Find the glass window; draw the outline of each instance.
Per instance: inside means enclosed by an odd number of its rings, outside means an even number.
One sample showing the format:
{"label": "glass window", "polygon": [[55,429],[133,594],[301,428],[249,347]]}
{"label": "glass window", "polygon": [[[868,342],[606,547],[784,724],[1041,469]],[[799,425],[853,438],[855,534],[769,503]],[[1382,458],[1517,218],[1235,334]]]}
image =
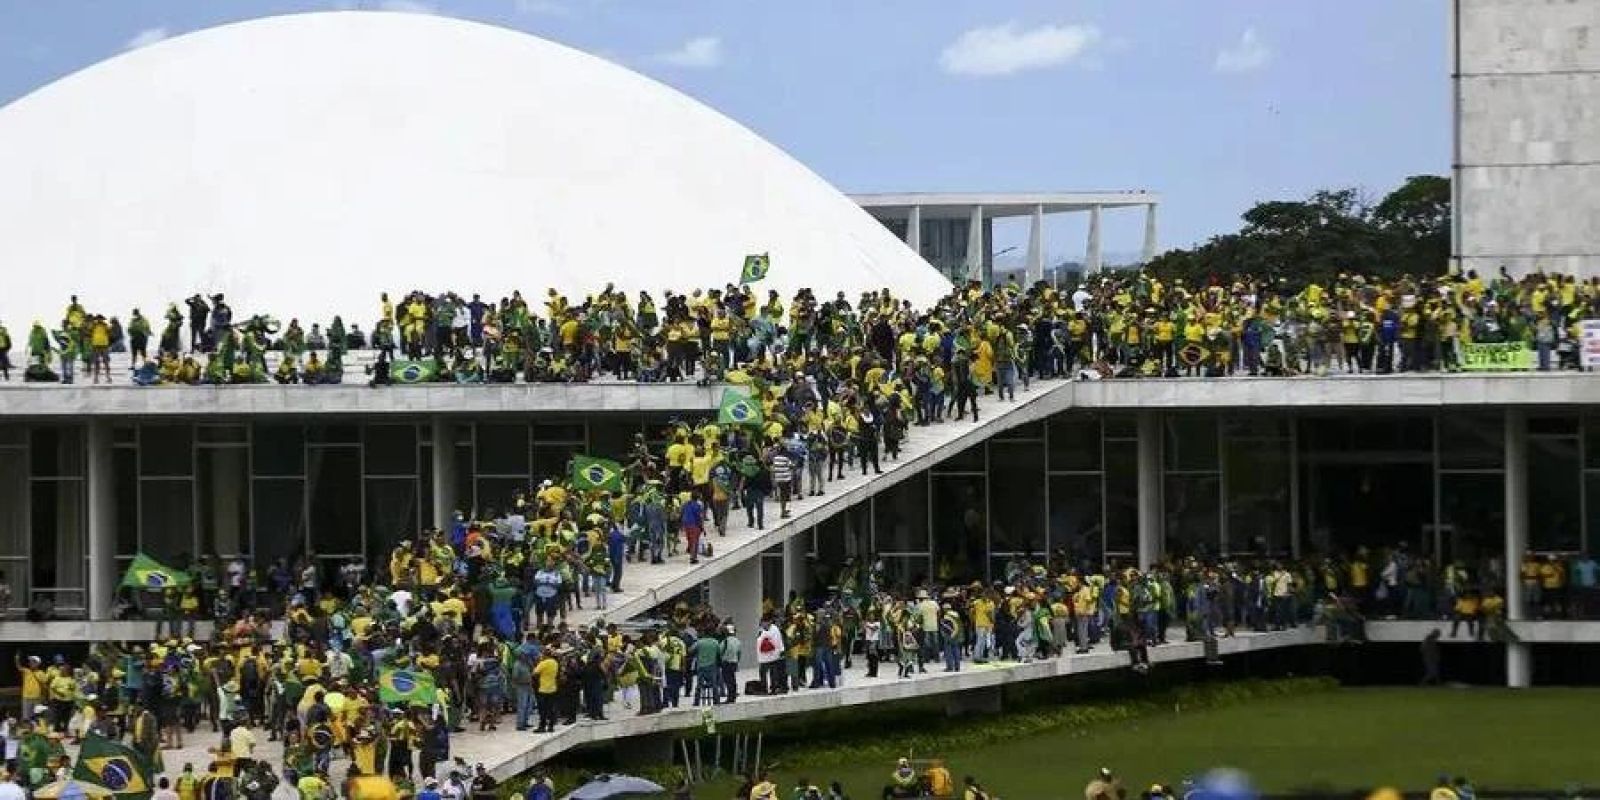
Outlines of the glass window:
{"label": "glass window", "polygon": [[1440,413],[1438,418],[1440,467],[1444,469],[1497,469],[1503,467],[1505,449],[1504,444],[1504,415],[1496,413],[1462,412],[1451,410]]}
{"label": "glass window", "polygon": [[0,449],[0,498],[5,498],[0,503],[0,557],[20,556],[25,558],[28,554],[28,524],[27,505],[23,500],[29,491],[28,468],[25,451],[17,449]]}
{"label": "glass window", "polygon": [[609,415],[596,418],[589,426],[590,438],[589,449],[594,455],[621,461],[626,460],[622,457],[633,448],[635,436],[642,432],[639,417],[630,415]]}
{"label": "glass window", "polygon": [[576,443],[581,445],[586,442],[586,426],[582,421],[576,422],[538,423],[533,424],[533,434],[535,442],[564,443],[571,444]]}
{"label": "glass window", "polygon": [[928,552],[928,475],[924,471],[873,497],[874,514],[875,546],[876,552]]}
{"label": "glass window", "polygon": [[87,535],[83,482],[70,481],[33,481],[30,494],[30,523],[32,538],[32,587],[37,588],[83,588]]}
{"label": "glass window", "polygon": [[1107,442],[1105,449],[1106,457],[1104,483],[1106,524],[1105,548],[1107,556],[1133,556],[1137,554],[1138,531],[1138,467],[1137,444],[1132,441]]}
{"label": "glass window", "polygon": [[870,504],[863,502],[852,507],[843,513],[832,516],[816,527],[816,544],[818,561],[831,572],[851,557],[862,563],[870,551],[871,529]]}
{"label": "glass window", "polygon": [[882,560],[884,571],[884,580],[890,590],[903,594],[915,586],[927,584],[930,579],[930,560],[928,556],[884,556]]}
{"label": "glass window", "polygon": [[1600,415],[1587,417],[1584,428],[1585,446],[1585,468],[1600,469]]}
{"label": "glass window", "polygon": [[1043,442],[994,442],[990,444],[991,470],[991,496],[989,500],[991,513],[991,549],[998,551],[1016,551],[1042,556],[1047,552],[1046,538],[1045,449]]}
{"label": "glass window", "polygon": [[1576,551],[1581,543],[1580,494],[1582,487],[1576,438],[1531,436],[1528,440],[1528,476],[1529,544],[1532,549],[1543,551]]}
{"label": "glass window", "polygon": [[1188,414],[1175,414],[1164,417],[1165,445],[1164,450],[1166,467],[1170,470],[1195,471],[1214,471],[1218,470],[1218,435],[1216,417]]}
{"label": "glass window", "polygon": [[116,507],[116,552],[118,556],[132,557],[139,550],[139,498],[138,453],[135,448],[118,448],[113,449],[113,478]]}
{"label": "glass window", "polygon": [[40,426],[31,429],[31,456],[33,477],[79,477],[83,476],[84,456],[83,429],[75,427]]}
{"label": "glass window", "polygon": [[364,427],[364,470],[366,475],[397,476],[412,476],[417,474],[417,425],[369,425]]}
{"label": "glass window", "polygon": [[452,510],[470,510],[469,506],[474,498],[474,473],[472,469],[472,448],[470,444],[458,444],[456,448],[455,481],[454,494],[453,498],[457,508]]}
{"label": "glass window", "polygon": [[248,443],[248,430],[243,424],[204,424],[196,426],[196,434],[198,442],[209,443]]}
{"label": "glass window", "polygon": [[302,479],[258,479],[253,482],[252,515],[252,536],[256,563],[265,567],[280,558],[290,563],[305,551],[305,485]]}
{"label": "glass window", "polygon": [[1044,438],[1045,422],[1041,420],[1017,426],[1001,432],[995,435],[994,439],[1002,441],[1019,440],[1038,440]]}
{"label": "glass window", "polygon": [[415,540],[418,530],[418,512],[419,500],[418,481],[408,478],[387,478],[383,479],[367,479],[365,499],[366,511],[366,553],[369,563],[376,565],[387,564],[388,554],[401,540]]}
{"label": "glass window", "polygon": [[190,477],[193,473],[193,426],[186,424],[145,424],[140,427],[140,473],[142,477]]}
{"label": "glass window", "polygon": [[1214,475],[1168,475],[1165,480],[1166,540],[1165,553],[1172,556],[1215,555],[1220,551],[1220,478]]}
{"label": "glass window", "polygon": [[1101,424],[1097,417],[1080,413],[1065,412],[1054,416],[1049,420],[1049,469],[1053,471],[1097,471],[1101,464]]}
{"label": "glass window", "polygon": [[933,468],[935,472],[982,472],[986,470],[985,452],[986,444],[980,443],[937,464]]}
{"label": "glass window", "polygon": [[254,476],[302,476],[306,465],[304,459],[305,429],[300,425],[255,424],[252,435],[252,463]]}
{"label": "glass window", "polygon": [[476,433],[477,473],[499,475],[527,475],[529,471],[529,433],[527,425],[519,423],[478,423]]}
{"label": "glass window", "polygon": [[1137,416],[1130,414],[1106,414],[1102,418],[1105,437],[1119,439],[1137,439]]}
{"label": "glass window", "polygon": [[339,424],[317,425],[308,426],[306,432],[307,440],[314,443],[335,444],[359,444],[361,440],[361,433],[360,426],[352,423],[343,423]]}
{"label": "glass window", "polygon": [[536,444],[533,453],[533,475],[540,480],[559,478],[567,473],[569,463],[574,455],[582,454],[585,446],[579,442],[568,444]]}
{"label": "glass window", "polygon": [[362,482],[359,451],[353,448],[335,447],[313,447],[308,452],[308,485],[310,492],[309,519],[311,550],[320,556],[362,553]]}
{"label": "glass window", "polygon": [[1102,515],[1102,478],[1098,475],[1056,475],[1049,478],[1049,546],[1052,553],[1059,552],[1066,554],[1068,564],[1098,569],[1104,558]]}
{"label": "glass window", "polygon": [[1222,421],[1224,435],[1231,437],[1272,438],[1288,438],[1288,418],[1268,413],[1252,412],[1240,414],[1230,414],[1223,417]]}
{"label": "glass window", "polygon": [[1290,486],[1288,440],[1254,440],[1250,441],[1230,441],[1226,447],[1225,467],[1227,478],[1228,512],[1227,551],[1231,553],[1252,553],[1283,554],[1289,552],[1289,500]]}
{"label": "glass window", "polygon": [[1447,474],[1440,477],[1440,511],[1442,558],[1475,564],[1482,559],[1491,556],[1504,557],[1505,516],[1504,511],[1504,476],[1491,474]]}
{"label": "glass window", "polygon": [[934,475],[932,489],[933,506],[932,517],[933,551],[936,557],[936,576],[940,579],[960,582],[987,577],[984,573],[988,545],[986,511],[985,477],[977,475]]}
{"label": "glass window", "polygon": [[476,493],[473,506],[480,517],[496,516],[511,506],[517,492],[528,489],[528,478],[479,478],[476,482]]}
{"label": "glass window", "polygon": [[784,592],[784,584],[785,574],[781,548],[779,554],[775,556],[765,553],[760,558],[762,577],[761,585],[763,598],[772,601],[776,606],[781,607],[785,601]]}
{"label": "glass window", "polygon": [[140,551],[167,564],[180,565],[193,558],[195,537],[194,483],[189,480],[142,480],[140,484],[139,516],[140,520]]}
{"label": "glass window", "polygon": [[199,507],[200,555],[232,556],[243,553],[248,547],[250,519],[250,492],[248,454],[243,448],[203,448],[199,450],[199,471],[197,477],[197,496]]}
{"label": "glass window", "polygon": [[138,430],[136,425],[130,424],[114,424],[112,427],[112,438],[113,444],[122,445],[136,446],[138,441]]}
{"label": "glass window", "polygon": [[419,478],[418,482],[420,501],[420,513],[419,520],[422,527],[433,527],[434,511],[432,449],[430,445],[424,445],[419,450]]}
{"label": "glass window", "polygon": [[1569,435],[1578,433],[1578,418],[1574,413],[1565,415],[1553,415],[1531,416],[1527,419],[1527,427],[1530,435]]}

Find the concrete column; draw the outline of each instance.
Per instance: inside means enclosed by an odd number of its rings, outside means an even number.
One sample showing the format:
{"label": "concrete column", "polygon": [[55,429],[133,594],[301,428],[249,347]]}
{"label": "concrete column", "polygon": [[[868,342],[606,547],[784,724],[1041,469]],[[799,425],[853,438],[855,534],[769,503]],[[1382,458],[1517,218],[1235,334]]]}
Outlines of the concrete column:
{"label": "concrete column", "polygon": [[806,572],[807,544],[811,535],[810,531],[787,538],[783,544],[783,583],[782,600],[786,604],[791,592],[804,592],[807,588]]}
{"label": "concrete column", "polygon": [[433,524],[441,530],[448,531],[453,522],[453,515],[459,505],[456,495],[455,426],[444,416],[435,416],[432,420],[432,490],[434,502],[434,513]]}
{"label": "concrete column", "polygon": [[[1520,565],[1528,544],[1528,498],[1527,429],[1525,412],[1516,408],[1508,408],[1505,413],[1505,471],[1504,482],[1505,534],[1506,618],[1511,621],[1526,619],[1526,608],[1520,580]],[[1531,683],[1531,654],[1526,643],[1507,643],[1507,685],[1512,688],[1527,688]]]}
{"label": "concrete column", "polygon": [[921,206],[912,206],[908,212],[905,242],[909,248],[920,256],[921,232]]}
{"label": "concrete column", "polygon": [[762,558],[757,556],[748,559],[733,568],[714,577],[709,582],[711,607],[719,614],[733,619],[737,637],[742,645],[740,667],[751,667],[755,665],[754,649],[762,605]]}
{"label": "concrete column", "polygon": [[1141,411],[1137,423],[1137,457],[1138,561],[1140,570],[1146,570],[1161,559],[1163,546],[1162,459],[1162,435],[1161,420],[1157,411]]}
{"label": "concrete column", "polygon": [[983,206],[977,205],[972,208],[969,223],[969,228],[965,266],[968,280],[974,280],[981,281],[983,277],[983,269],[987,255],[987,246],[984,235],[984,211]]}
{"label": "concrete column", "polygon": [[1142,255],[1142,263],[1148,263],[1156,257],[1158,244],[1157,233],[1157,205],[1152,203],[1146,206],[1145,228]]}
{"label": "concrete column", "polygon": [[1044,261],[1045,257],[1043,247],[1044,205],[1036,205],[1033,210],[1027,256],[1026,273],[1026,283],[1030,286],[1044,279]]}
{"label": "concrete column", "polygon": [[117,540],[112,435],[110,423],[104,419],[91,419],[86,426],[87,473],[86,478],[88,545],[87,610],[90,620],[109,619],[117,586],[116,544]]}
{"label": "concrete column", "polygon": [[1085,260],[1085,274],[1100,272],[1102,266],[1101,229],[1101,208],[1098,204],[1090,207],[1090,213]]}

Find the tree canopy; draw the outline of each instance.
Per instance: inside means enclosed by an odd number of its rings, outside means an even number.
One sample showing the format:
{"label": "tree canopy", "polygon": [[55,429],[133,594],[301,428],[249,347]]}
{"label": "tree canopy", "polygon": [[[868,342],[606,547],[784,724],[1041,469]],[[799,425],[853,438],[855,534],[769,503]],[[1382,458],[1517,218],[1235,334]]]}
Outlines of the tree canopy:
{"label": "tree canopy", "polygon": [[1153,259],[1145,269],[1164,278],[1182,278],[1192,283],[1239,273],[1297,284],[1329,281],[1341,272],[1356,272],[1375,277],[1440,274],[1446,270],[1450,253],[1451,191],[1449,179],[1435,175],[1412,176],[1376,204],[1367,204],[1356,189],[1321,190],[1300,201],[1266,201],[1258,204],[1243,213],[1240,232],[1220,235],[1194,248],[1171,250]]}

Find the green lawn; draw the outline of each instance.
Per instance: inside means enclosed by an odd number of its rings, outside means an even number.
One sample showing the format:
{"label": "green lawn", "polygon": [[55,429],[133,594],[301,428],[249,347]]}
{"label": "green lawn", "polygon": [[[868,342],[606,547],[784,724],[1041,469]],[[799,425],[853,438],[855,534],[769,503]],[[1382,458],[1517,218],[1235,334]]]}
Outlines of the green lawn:
{"label": "green lawn", "polygon": [[[1264,791],[1360,789],[1383,784],[1424,791],[1439,774],[1467,774],[1481,788],[1559,788],[1572,784],[1600,786],[1600,735],[1594,726],[1600,715],[1600,690],[1388,689],[1338,689],[1190,713],[1175,711],[1112,725],[1092,734],[1066,730],[1014,742],[940,754],[949,760],[954,775],[972,774],[1007,800],[1081,799],[1083,785],[1101,765],[1115,769],[1134,793],[1156,782],[1174,782],[1212,767],[1231,766],[1246,770]],[[776,774],[785,792],[802,773],[821,785],[837,778],[853,798],[876,798],[893,764],[863,763],[844,768],[781,764]],[[695,797],[723,800],[732,796],[733,783],[719,782],[696,788]]]}

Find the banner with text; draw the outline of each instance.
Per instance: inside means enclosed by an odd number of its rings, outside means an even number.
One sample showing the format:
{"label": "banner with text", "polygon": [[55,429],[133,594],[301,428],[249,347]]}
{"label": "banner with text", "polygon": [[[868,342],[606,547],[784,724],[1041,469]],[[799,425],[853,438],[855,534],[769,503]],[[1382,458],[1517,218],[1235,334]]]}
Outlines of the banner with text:
{"label": "banner with text", "polygon": [[1589,370],[1600,368],[1600,318],[1581,321],[1581,364],[1584,369]]}
{"label": "banner with text", "polygon": [[1463,345],[1462,368],[1467,371],[1525,371],[1533,369],[1535,363],[1534,352],[1521,342],[1510,343],[1472,343]]}

